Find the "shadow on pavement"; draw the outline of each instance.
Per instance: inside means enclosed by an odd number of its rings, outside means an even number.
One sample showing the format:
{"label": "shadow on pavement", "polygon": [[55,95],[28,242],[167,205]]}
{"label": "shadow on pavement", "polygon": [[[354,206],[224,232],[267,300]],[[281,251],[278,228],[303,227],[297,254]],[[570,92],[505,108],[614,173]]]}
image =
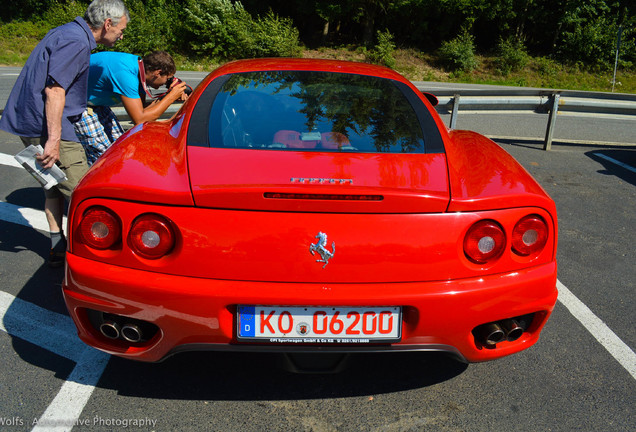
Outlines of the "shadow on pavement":
{"label": "shadow on pavement", "polygon": [[587,156],[601,164],[606,169],[597,171],[601,174],[615,176],[633,185],[636,185],[636,148],[624,149],[605,149],[586,152]]}
{"label": "shadow on pavement", "polygon": [[464,372],[468,366],[440,353],[391,353],[357,354],[352,356],[347,367],[341,373],[327,374],[298,374],[288,372],[281,367],[281,354],[245,353],[192,352],[175,355],[162,363],[148,364],[112,357],[98,387],[114,389],[119,395],[161,399],[210,400],[295,400],[360,396],[395,392],[426,387],[450,380]]}

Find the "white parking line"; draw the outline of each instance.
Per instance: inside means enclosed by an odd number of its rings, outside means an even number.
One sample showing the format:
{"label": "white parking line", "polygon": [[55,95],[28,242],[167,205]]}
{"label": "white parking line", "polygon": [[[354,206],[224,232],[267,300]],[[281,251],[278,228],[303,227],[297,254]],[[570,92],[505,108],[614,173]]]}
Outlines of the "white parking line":
{"label": "white parking line", "polygon": [[[49,226],[46,218],[42,218],[43,212],[41,211],[24,207],[13,205],[0,200],[0,220],[31,227],[41,231],[49,231]],[[4,153],[0,153],[0,165],[2,165],[24,169],[15,159],[13,156]],[[67,221],[65,215],[63,218],[63,227],[67,227]]]}
{"label": "white parking line", "polygon": [[581,322],[584,326],[607,351],[636,379],[636,355],[632,349],[628,346],[599,318],[581,301],[559,281],[557,281],[557,287],[559,291],[559,300],[570,312],[575,318]]}
{"label": "white parking line", "polygon": [[70,431],[77,422],[84,408],[96,386],[111,356],[89,347],[82,343],[77,336],[75,328],[69,317],[42,308],[0,290],[0,330],[76,362],[75,367],[52,402],[38,420],[33,431]]}
{"label": "white parking line", "polygon": [[[10,294],[0,291],[0,329],[15,337],[22,339],[56,354],[76,362],[75,367],[52,402],[39,419],[33,430],[38,432],[49,431],[71,431],[80,419],[80,415],[91,396],[111,356],[87,346],[77,338],[75,326],[69,316],[61,315],[15,297]],[[43,211],[26,208],[0,201],[0,220],[31,227],[41,230],[49,230]]]}
{"label": "white parking line", "polygon": [[22,167],[13,156],[7,154],[1,153],[0,154],[0,164],[19,168],[23,168]]}
{"label": "white parking line", "polygon": [[595,153],[593,154],[599,157],[624,168],[634,173],[636,173],[636,168],[633,167],[601,153]]}
{"label": "white parking line", "polygon": [[[38,230],[47,232],[50,230],[43,211],[19,206],[5,202],[0,200],[0,220],[34,228]],[[63,226],[66,227],[67,223],[66,217],[63,217]]]}
{"label": "white parking line", "polygon": [[97,350],[88,348],[83,351],[75,367],[52,402],[47,408],[32,431],[42,432],[47,431],[69,431],[79,422],[82,411],[90,398],[109,360],[109,355]]}
{"label": "white parking line", "polygon": [[41,347],[58,355],[77,362],[78,353],[82,352],[87,347],[76,337],[76,330],[70,317],[53,312],[18,298],[5,292],[0,291],[0,330]]}

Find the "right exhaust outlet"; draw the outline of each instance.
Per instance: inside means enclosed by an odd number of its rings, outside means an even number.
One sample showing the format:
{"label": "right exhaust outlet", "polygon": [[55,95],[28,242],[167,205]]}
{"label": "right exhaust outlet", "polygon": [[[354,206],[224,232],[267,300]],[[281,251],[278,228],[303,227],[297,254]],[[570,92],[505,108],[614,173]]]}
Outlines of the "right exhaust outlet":
{"label": "right exhaust outlet", "polygon": [[500,325],[506,336],[506,340],[510,342],[514,341],[520,338],[524,331],[524,330],[515,319],[507,319],[500,322]]}
{"label": "right exhaust outlet", "polygon": [[518,340],[529,327],[534,317],[534,313],[479,325],[473,330],[473,334],[477,343],[488,348],[496,348],[497,344],[505,341],[512,342]]}
{"label": "right exhaust outlet", "polygon": [[131,343],[136,343],[142,341],[143,335],[142,331],[138,325],[132,323],[128,323],[123,326],[121,330],[121,334],[122,338]]}

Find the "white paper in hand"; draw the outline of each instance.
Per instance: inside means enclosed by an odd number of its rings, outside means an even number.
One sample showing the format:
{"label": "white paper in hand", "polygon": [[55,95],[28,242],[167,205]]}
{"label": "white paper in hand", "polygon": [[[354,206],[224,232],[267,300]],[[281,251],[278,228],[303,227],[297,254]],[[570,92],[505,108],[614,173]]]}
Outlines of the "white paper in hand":
{"label": "white paper in hand", "polygon": [[30,145],[14,156],[17,161],[47,190],[59,183],[59,182],[67,180],[67,178],[62,170],[56,165],[49,169],[44,169],[35,158],[36,154],[43,154],[43,149],[41,145]]}

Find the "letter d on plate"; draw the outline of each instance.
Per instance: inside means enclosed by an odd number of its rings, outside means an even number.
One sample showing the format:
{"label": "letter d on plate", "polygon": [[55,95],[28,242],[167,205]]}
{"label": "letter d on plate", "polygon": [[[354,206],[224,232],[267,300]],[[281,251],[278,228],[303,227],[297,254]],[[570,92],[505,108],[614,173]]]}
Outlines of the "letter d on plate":
{"label": "letter d on plate", "polygon": [[239,328],[240,336],[245,337],[255,337],[255,320],[254,322],[255,306],[239,306],[239,311],[238,315],[239,323]]}

